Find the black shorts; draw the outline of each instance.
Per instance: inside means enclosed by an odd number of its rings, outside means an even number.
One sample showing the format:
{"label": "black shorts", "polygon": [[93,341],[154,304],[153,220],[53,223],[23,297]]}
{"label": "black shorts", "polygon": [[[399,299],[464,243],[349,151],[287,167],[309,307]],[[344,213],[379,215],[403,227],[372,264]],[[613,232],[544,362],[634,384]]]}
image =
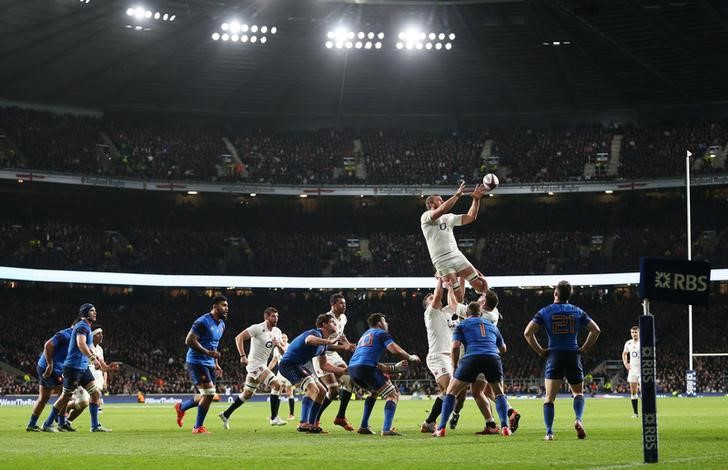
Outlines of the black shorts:
{"label": "black shorts", "polygon": [[500,356],[486,355],[473,355],[464,357],[459,362],[457,368],[453,375],[457,379],[469,383],[473,383],[479,374],[483,373],[488,383],[500,383],[503,378],[502,362]]}

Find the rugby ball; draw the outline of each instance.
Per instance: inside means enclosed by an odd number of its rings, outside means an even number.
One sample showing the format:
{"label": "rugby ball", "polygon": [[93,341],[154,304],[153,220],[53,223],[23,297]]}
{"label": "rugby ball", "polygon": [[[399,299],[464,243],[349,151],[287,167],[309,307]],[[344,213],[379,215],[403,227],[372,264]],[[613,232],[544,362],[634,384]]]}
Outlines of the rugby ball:
{"label": "rugby ball", "polygon": [[486,188],[490,191],[491,191],[497,188],[499,184],[499,180],[497,176],[495,174],[489,173],[490,174],[486,174],[483,178],[483,183]]}

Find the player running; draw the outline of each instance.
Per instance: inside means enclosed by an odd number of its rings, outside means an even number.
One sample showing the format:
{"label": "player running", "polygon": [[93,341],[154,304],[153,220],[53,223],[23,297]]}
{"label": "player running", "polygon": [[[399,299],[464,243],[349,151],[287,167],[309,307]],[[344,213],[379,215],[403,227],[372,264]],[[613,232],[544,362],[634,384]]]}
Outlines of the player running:
{"label": "player running", "polygon": [[319,357],[321,370],[340,376],[346,373],[346,366],[338,366],[328,363],[325,353],[329,346],[337,344],[340,337],[334,334],[337,328],[337,324],[333,315],[329,314],[320,314],[316,321],[316,328],[303,332],[292,341],[281,359],[279,366],[279,372],[295,386],[299,386],[306,394],[302,401],[302,418],[297,431],[318,434],[326,432],[317,424],[320,410],[326,395],[326,389],[312,373],[308,366],[312,359]]}
{"label": "player running", "polygon": [[633,410],[633,417],[638,418],[638,397],[640,382],[640,347],[639,326],[633,326],[630,331],[631,339],[626,342],[622,354],[622,359],[624,366],[628,372],[628,376],[627,380],[629,384],[631,396],[631,402]]}
{"label": "player running", "polygon": [[489,191],[484,185],[477,185],[471,195],[472,201],[471,206],[466,214],[453,214],[449,212],[463,194],[465,183],[461,183],[455,194],[445,202],[440,195],[432,195],[426,198],[427,211],[421,215],[421,227],[436,274],[453,287],[459,303],[463,302],[463,293],[460,282],[460,277],[464,277],[479,294],[486,291],[488,287],[487,281],[471,264],[458,248],[453,232],[454,227],[470,224],[476,220],[479,210],[481,198]]}
{"label": "player running", "polygon": [[[524,336],[530,347],[541,357],[547,358],[545,376],[545,396],[543,410],[546,427],[545,440],[550,441],[554,439],[553,429],[554,415],[554,401],[565,376],[570,386],[573,397],[573,406],[576,420],[574,425],[578,439],[584,439],[586,435],[582,422],[585,403],[583,393],[583,371],[581,361],[581,355],[590,349],[595,343],[600,333],[600,327],[582,310],[568,302],[574,290],[568,281],[560,281],[554,291],[554,302],[538,311],[524,331]],[[534,336],[541,326],[545,328],[548,338],[548,349],[544,349]],[[586,339],[581,347],[578,346],[578,333],[583,327],[589,331]]]}
{"label": "player running", "polygon": [[[388,324],[384,315],[380,313],[374,313],[368,317],[369,329],[363,333],[358,342],[354,353],[350,361],[348,372],[354,382],[372,394],[365,401],[361,424],[357,432],[361,434],[374,434],[369,425],[369,420],[378,395],[386,400],[384,411],[384,419],[381,436],[402,436],[392,426],[399,394],[395,386],[385,377],[381,369],[387,367],[377,363],[381,356],[386,350],[406,361],[413,362],[420,362],[419,356],[408,353],[395,343],[388,331]],[[399,363],[388,370],[391,372],[406,367],[406,363]]]}
{"label": "player running", "polygon": [[[243,391],[227,409],[218,415],[222,421],[225,429],[229,429],[229,419],[233,412],[253,396],[258,387],[262,385],[270,388],[270,406],[271,412],[269,420],[271,425],[278,426],[288,424],[278,417],[278,409],[280,404],[279,397],[281,385],[275,374],[269,368],[267,362],[272,350],[280,348],[282,332],[277,326],[279,315],[278,310],[273,307],[268,307],[263,312],[264,318],[263,322],[252,325],[236,336],[235,340],[240,356],[240,363],[247,368],[247,374]],[[244,342],[250,340],[250,353],[249,357],[245,354]]]}
{"label": "player running", "polygon": [[200,394],[175,405],[175,410],[177,414],[177,426],[182,427],[185,413],[189,408],[197,407],[197,419],[192,431],[193,434],[210,434],[204,425],[205,418],[216,392],[215,385],[216,377],[222,377],[223,372],[218,361],[220,357],[218,346],[224,331],[229,309],[227,298],[221,295],[213,297],[211,310],[196,319],[186,337],[185,343],[188,347],[186,358],[186,366],[192,382],[198,387]]}

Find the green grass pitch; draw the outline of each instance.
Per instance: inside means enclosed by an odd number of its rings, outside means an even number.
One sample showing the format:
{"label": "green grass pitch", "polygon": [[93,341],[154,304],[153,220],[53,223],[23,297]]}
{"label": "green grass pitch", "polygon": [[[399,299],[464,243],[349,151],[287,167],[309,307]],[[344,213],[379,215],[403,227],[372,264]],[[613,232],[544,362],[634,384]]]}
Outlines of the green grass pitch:
{"label": "green grass pitch", "polygon": [[[267,424],[268,403],[247,403],[232,416],[230,431],[224,431],[217,415],[225,405],[214,404],[206,422],[213,435],[191,435],[196,409],[188,411],[184,429],[177,428],[172,405],[107,405],[100,421],[114,431],[109,434],[90,434],[87,412],[77,420],[78,433],[26,433],[25,428],[30,412],[30,407],[0,407],[0,468],[82,468],[209,469],[232,468],[376,468],[481,468],[492,465],[520,468],[634,468],[642,465],[641,420],[632,418],[629,399],[587,399],[584,422],[588,435],[585,441],[576,440],[571,399],[559,399],[556,404],[555,441],[543,442],[544,431],[541,400],[511,400],[523,416],[518,432],[510,437],[473,435],[484,426],[473,401],[467,401],[457,430],[448,432],[446,438],[436,439],[419,432],[419,426],[433,401],[401,401],[398,407],[394,426],[407,435],[403,437],[363,436],[329,425],[338,406],[337,401],[326,411],[324,423],[329,435],[305,435],[296,432],[294,421],[283,427],[272,427]],[[728,397],[690,399],[670,398],[658,400],[660,467],[677,468],[728,469]],[[349,418],[356,426],[361,415],[362,401],[352,401],[349,410]],[[382,426],[383,402],[378,402],[370,422],[374,430]],[[280,411],[287,413],[287,402],[282,402]]]}

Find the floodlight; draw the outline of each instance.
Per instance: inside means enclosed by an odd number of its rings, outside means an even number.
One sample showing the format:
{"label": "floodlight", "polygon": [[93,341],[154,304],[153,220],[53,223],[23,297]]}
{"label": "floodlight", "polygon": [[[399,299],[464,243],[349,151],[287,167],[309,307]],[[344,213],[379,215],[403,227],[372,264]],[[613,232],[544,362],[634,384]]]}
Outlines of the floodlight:
{"label": "floodlight", "polygon": [[426,42],[425,48],[428,50],[432,49],[433,46],[432,43],[428,42],[427,44]]}
{"label": "floodlight", "polygon": [[431,40],[435,40],[437,36],[436,35],[434,32],[430,32],[432,33],[429,33],[428,38]]}
{"label": "floodlight", "polygon": [[364,46],[365,49],[371,49],[372,45],[372,43],[373,42],[367,41]]}
{"label": "floodlight", "polygon": [[151,11],[150,10],[146,10],[144,14],[145,18],[147,18],[147,19],[152,17],[153,15]]}
{"label": "floodlight", "polygon": [[231,41],[236,42],[239,40],[239,35],[237,34],[232,34],[230,37]]}
{"label": "floodlight", "polygon": [[253,43],[257,42],[257,36],[253,35],[250,38],[250,42]]}
{"label": "floodlight", "polygon": [[220,34],[216,32],[211,35],[213,36],[211,36],[214,41],[218,41],[220,38]]}
{"label": "floodlight", "polygon": [[337,49],[341,49],[343,46],[343,42],[339,41],[338,40],[335,44],[335,46]]}
{"label": "floodlight", "polygon": [[449,38],[451,41],[455,39],[455,35],[454,33],[450,33],[449,36]]}
{"label": "floodlight", "polygon": [[377,49],[381,49],[382,47],[382,43],[380,42],[376,42],[375,44],[375,48]]}
{"label": "floodlight", "polygon": [[369,32],[367,36],[369,40],[370,39],[374,39],[374,35],[375,36],[373,32]]}
{"label": "floodlight", "polygon": [[229,28],[229,24],[227,23],[222,23],[221,28],[223,31],[227,31]]}
{"label": "floodlight", "polygon": [[444,33],[440,33],[438,36],[439,41],[440,40],[444,40],[445,39],[445,35]]}
{"label": "floodlight", "polygon": [[250,31],[254,33],[256,33],[258,31],[258,27],[257,25],[253,25],[250,27]]}
{"label": "floodlight", "polygon": [[267,41],[267,37],[263,36],[264,37],[261,37],[259,42],[262,44],[265,44]]}
{"label": "floodlight", "polygon": [[417,48],[415,49],[421,50],[423,47],[423,43],[421,42],[417,42],[415,46]]}
{"label": "floodlight", "polygon": [[126,10],[126,14],[129,16],[133,16],[135,12],[134,8],[129,8]]}
{"label": "floodlight", "polygon": [[445,44],[445,48],[448,50],[450,50],[452,48],[452,44],[448,42],[448,43]]}
{"label": "floodlight", "polygon": [[382,39],[384,39],[384,35],[385,36],[383,32],[379,32],[377,36],[377,38],[381,40]]}
{"label": "floodlight", "polygon": [[230,30],[233,33],[238,33],[240,30],[241,26],[239,22],[237,21],[233,21],[229,24]]}
{"label": "floodlight", "polygon": [[357,38],[360,39],[364,39],[365,37],[365,33],[360,31],[359,33],[358,31]]}
{"label": "floodlight", "polygon": [[241,31],[244,32],[248,32],[249,30],[249,26],[247,24],[243,24],[241,27]]}
{"label": "floodlight", "polygon": [[223,41],[228,41],[230,37],[227,33],[224,33],[221,37]]}
{"label": "floodlight", "polygon": [[161,16],[162,15],[158,12],[155,12],[154,14],[154,18],[155,20],[159,20]]}
{"label": "floodlight", "polygon": [[162,21],[167,21],[169,19],[169,15],[166,13],[165,13],[162,18],[164,20]]}
{"label": "floodlight", "polygon": [[277,32],[277,27],[273,26],[275,27],[271,27],[270,32],[272,34],[276,34]]}
{"label": "floodlight", "polygon": [[435,44],[435,49],[440,50],[442,48],[442,44],[438,42],[438,43]]}
{"label": "floodlight", "polygon": [[248,35],[245,34],[241,36],[240,41],[244,43],[248,42],[249,38]]}
{"label": "floodlight", "polygon": [[351,41],[347,41],[345,44],[345,45],[347,49],[351,49],[353,47],[353,43]]}
{"label": "floodlight", "polygon": [[404,45],[402,42],[397,42],[396,46],[398,50],[399,49],[403,49]]}
{"label": "floodlight", "polygon": [[360,49],[363,47],[363,43],[359,41],[358,40],[355,44],[355,48]]}
{"label": "floodlight", "polygon": [[261,26],[260,28],[260,32],[263,34],[267,33],[268,30],[267,26]]}

